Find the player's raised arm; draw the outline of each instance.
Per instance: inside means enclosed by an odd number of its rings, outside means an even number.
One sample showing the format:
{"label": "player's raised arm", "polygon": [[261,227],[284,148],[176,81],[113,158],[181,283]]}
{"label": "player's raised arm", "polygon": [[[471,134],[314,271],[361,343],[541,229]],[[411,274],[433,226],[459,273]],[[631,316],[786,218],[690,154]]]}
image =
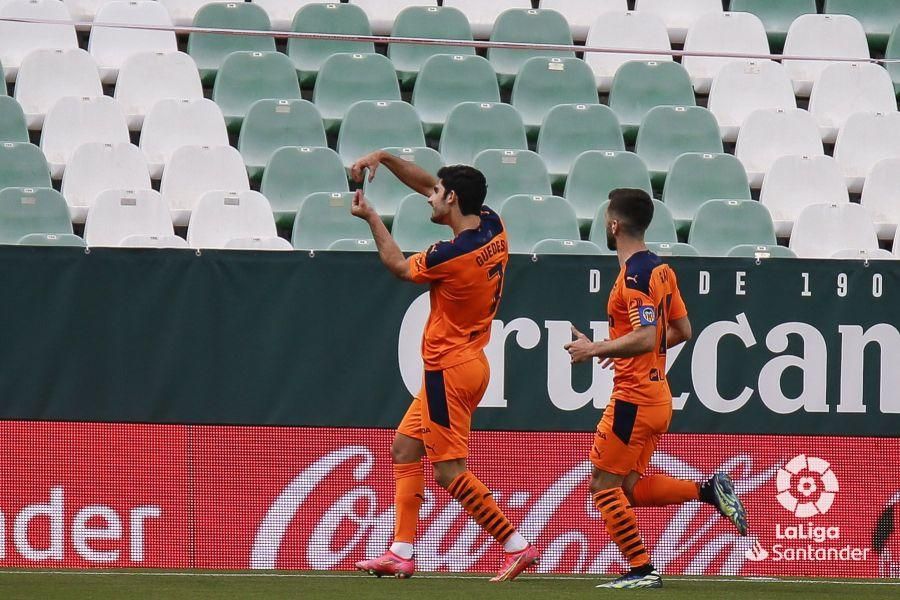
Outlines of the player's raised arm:
{"label": "player's raised arm", "polygon": [[408,281],[412,281],[409,265],[402,252],[389,232],[378,214],[365,198],[361,190],[357,190],[351,206],[351,214],[367,222],[371,230],[382,262],[395,277]]}
{"label": "player's raised arm", "polygon": [[434,187],[438,181],[434,176],[415,164],[404,160],[386,151],[380,150],[371,153],[359,159],[351,166],[351,177],[360,184],[363,180],[365,169],[369,169],[369,182],[374,178],[379,165],[384,165],[403,183],[416,192],[427,197],[431,194]]}

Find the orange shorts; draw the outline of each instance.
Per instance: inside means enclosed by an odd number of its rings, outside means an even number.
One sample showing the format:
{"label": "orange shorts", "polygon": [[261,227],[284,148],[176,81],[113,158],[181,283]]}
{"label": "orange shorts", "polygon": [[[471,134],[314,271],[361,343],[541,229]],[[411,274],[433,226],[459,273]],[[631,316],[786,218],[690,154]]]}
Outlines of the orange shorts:
{"label": "orange shorts", "polygon": [[472,413],[480,402],[487,388],[490,376],[487,357],[483,356],[441,371],[425,371],[422,389],[412,402],[397,430],[401,434],[423,441],[428,459],[432,462],[437,462],[468,458],[468,442]]}
{"label": "orange shorts", "polygon": [[668,430],[672,416],[672,403],[652,406],[637,405],[626,401],[613,399],[606,408],[598,425],[590,457],[591,462],[597,469],[619,475],[626,476],[633,471],[643,475],[647,468],[661,436]]}

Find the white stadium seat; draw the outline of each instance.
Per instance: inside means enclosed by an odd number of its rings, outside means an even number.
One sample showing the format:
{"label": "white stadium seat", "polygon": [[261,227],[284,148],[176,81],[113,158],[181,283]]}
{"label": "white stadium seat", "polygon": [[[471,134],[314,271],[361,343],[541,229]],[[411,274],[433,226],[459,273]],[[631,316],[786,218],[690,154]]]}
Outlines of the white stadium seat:
{"label": "white stadium seat", "polygon": [[224,247],[225,249],[244,250],[286,251],[293,251],[294,249],[290,242],[280,237],[266,237],[262,238],[256,237],[250,238],[237,238],[229,240]]}
{"label": "white stadium seat", "polygon": [[838,132],[852,114],[863,112],[893,112],[897,110],[897,102],[892,81],[886,69],[879,65],[871,63],[833,63],[822,71],[812,89],[808,109],[818,122],[825,143],[834,143]]}
{"label": "white stadium seat", "polygon": [[443,6],[456,8],[465,14],[471,25],[473,34],[476,39],[488,39],[492,32],[494,23],[499,15],[506,10],[513,8],[528,9],[532,8],[531,0],[444,0]]}
{"label": "white stadium seat", "polygon": [[591,25],[603,14],[609,12],[623,12],[628,10],[627,0],[541,0],[539,8],[556,10],[565,17],[570,26],[573,37],[576,41],[583,42],[586,38]]}
{"label": "white stadium seat", "polygon": [[68,9],[71,15],[73,21],[80,22],[85,21],[89,22],[94,20],[96,14],[102,6],[114,0],[62,0]]}
{"label": "white stadium seat", "polygon": [[[35,49],[73,49],[78,47],[75,29],[72,24],[47,24],[0,21],[0,63],[3,67],[7,81],[14,81],[23,59]],[[65,5],[58,0],[12,0],[0,7],[0,17],[7,17],[48,20],[70,21],[71,17]]]}
{"label": "white stadium seat", "polygon": [[202,146],[226,146],[229,142],[224,117],[218,105],[208,99],[202,98],[193,100],[164,99],[157,102],[145,117],[139,145],[146,156],[152,179],[159,179],[172,155],[178,148],[189,145]]}
{"label": "white stadium seat", "polygon": [[39,130],[42,126],[45,115],[60,98],[69,96],[84,97],[96,97],[104,95],[96,64],[91,56],[83,50],[77,48],[65,50],[43,49],[34,51],[24,58],[21,64],[15,87],[15,98],[21,106],[25,115],[28,128],[32,130]]}
{"label": "white stadium seat", "polygon": [[753,111],[763,109],[793,109],[797,107],[791,80],[781,64],[768,60],[734,61],[722,67],[717,76],[713,79],[708,98],[708,109],[716,116],[724,142],[735,142],[744,121]]}
{"label": "white stadium seat", "polygon": [[232,146],[184,146],[173,153],[163,174],[160,191],[171,212],[173,223],[177,226],[187,225],[192,211],[204,194],[210,191],[222,190],[242,192],[250,189],[248,176],[240,153]]}
{"label": "white stadium seat", "polygon": [[[864,30],[860,22],[851,16],[828,14],[805,14],[794,20],[788,31],[783,52],[784,56],[799,56],[862,59],[869,57],[869,48]],[[793,81],[795,92],[798,96],[807,97],[819,75],[826,67],[833,63],[826,61],[783,60]]]}
{"label": "white stadium seat", "polygon": [[789,155],[812,156],[820,156],[824,154],[824,149],[815,120],[807,111],[800,109],[766,109],[755,111],[749,115],[743,124],[737,139],[735,155],[744,165],[751,186],[755,189],[759,188],[767,171],[773,162],[780,157]]}
{"label": "white stadium seat", "polygon": [[232,192],[226,191],[210,191],[202,196],[193,211],[187,233],[188,245],[194,248],[225,248],[228,242],[235,239],[258,238],[277,238],[277,230],[271,206],[265,196],[255,191]]}
{"label": "white stadium seat", "polygon": [[672,43],[683,43],[690,28],[698,19],[710,13],[721,13],[723,9],[722,2],[718,0],[636,0],[635,11],[656,15],[660,17],[666,24]]}
{"label": "white stadium seat", "polygon": [[127,237],[121,241],[120,247],[145,248],[173,248],[184,249],[188,248],[187,242],[182,238],[175,235],[133,235]]}
{"label": "white stadium seat", "polygon": [[189,55],[181,52],[168,52],[164,53],[142,53],[131,56],[122,66],[116,83],[115,96],[125,112],[129,130],[140,131],[146,115],[157,102],[164,99],[198,100],[203,98],[203,89],[196,63]]}
{"label": "white stadium seat", "polygon": [[900,113],[896,112],[889,113],[858,113],[850,116],[838,134],[833,155],[842,168],[849,188],[852,193],[861,193],[866,176],[877,162],[886,158],[900,157]]}
{"label": "white stadium seat", "polygon": [[899,226],[895,235],[892,248],[894,256],[900,258],[900,228]]}
{"label": "white stadium seat", "polygon": [[[684,46],[684,51],[765,55],[769,53],[768,38],[763,24],[758,17],[749,13],[733,12],[707,14],[699,18],[689,29]],[[695,91],[701,94],[709,93],[711,82],[724,66],[737,61],[745,62],[745,59],[721,57],[705,57],[685,56],[682,60],[682,64],[691,76]]]}
{"label": "white stadium seat", "polygon": [[849,202],[849,196],[844,179],[839,167],[832,157],[824,156],[802,156],[790,155],[775,160],[765,177],[760,196],[760,202],[770,210],[775,227],[777,237],[788,237],[795,221],[803,209],[807,206],[820,203],[841,204]]}
{"label": "white stadium seat", "polygon": [[151,190],[151,181],[143,154],[137,147],[129,143],[107,144],[92,142],[78,147],[72,155],[65,172],[62,183],[61,191],[69,207],[74,222],[84,222],[88,209],[102,192],[109,190]]}
{"label": "white stadium seat", "polygon": [[272,29],[278,31],[287,31],[291,30],[294,17],[301,8],[309,4],[319,3],[323,0],[252,0],[252,3],[258,5],[263,8],[269,17]]}
{"label": "white stadium seat", "polygon": [[[671,47],[664,22],[657,15],[625,11],[627,12],[606,13],[591,26],[586,41],[586,46],[613,48],[664,51],[670,51]],[[672,61],[671,55],[665,54],[600,53],[586,53],[585,60],[594,72],[598,87],[602,91],[609,91],[612,82],[616,72],[621,65],[630,60],[653,61]]]}
{"label": "white stadium seat", "polygon": [[392,31],[394,22],[397,16],[403,9],[414,6],[437,6],[437,0],[350,0],[350,4],[356,4],[366,12],[374,35],[390,35]]}
{"label": "white stadium seat", "polygon": [[895,259],[895,256],[889,251],[880,248],[876,249],[849,249],[841,250],[832,255],[832,258],[858,260],[876,260]]}
{"label": "white stadium seat", "polygon": [[134,190],[121,190],[111,189],[99,194],[88,210],[85,223],[84,235],[87,246],[119,246],[128,236],[152,236],[165,237],[174,235],[174,230],[168,209],[158,192],[150,189]]}
{"label": "white stadium seat", "polygon": [[858,204],[844,203],[842,204],[817,204],[806,207],[797,218],[790,240],[790,248],[801,258],[829,258],[841,250],[874,251],[879,249],[873,223],[867,210]]}
{"label": "white stadium seat", "polygon": [[[88,50],[95,59],[99,67],[102,81],[107,84],[115,82],[121,67],[132,55],[143,52],[173,52],[178,50],[174,31],[142,30],[138,29],[94,26],[90,35]],[[171,27],[172,23],[166,7],[154,0],[113,1],[101,7],[96,17],[96,22],[105,24],[109,23],[139,25],[149,25]]]}
{"label": "white stadium seat", "polygon": [[[177,26],[188,26],[192,25],[196,14],[200,9],[207,4],[214,3],[219,3],[219,0],[157,0],[166,7],[168,11],[173,24]],[[226,2],[229,0],[220,0]]]}
{"label": "white stadium seat", "polygon": [[67,97],[59,100],[46,115],[40,142],[40,146],[49,164],[51,175],[54,179],[60,179],[74,151],[83,144],[97,142],[113,144],[128,143],[130,139],[122,109],[114,99],[106,96],[93,98]]}
{"label": "white stadium seat", "polygon": [[874,221],[879,239],[884,240],[892,240],[900,222],[900,158],[887,158],[877,162],[869,172],[862,190],[861,204],[868,209]]}

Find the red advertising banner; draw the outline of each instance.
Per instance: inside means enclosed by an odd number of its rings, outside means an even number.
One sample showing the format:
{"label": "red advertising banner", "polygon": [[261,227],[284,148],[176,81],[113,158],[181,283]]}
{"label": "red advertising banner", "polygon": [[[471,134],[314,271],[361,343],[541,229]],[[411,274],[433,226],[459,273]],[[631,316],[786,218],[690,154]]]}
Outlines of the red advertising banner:
{"label": "red advertising banner", "polygon": [[[313,428],[213,427],[20,423],[0,423],[4,487],[0,488],[0,565],[87,567],[108,566],[231,569],[351,569],[354,561],[383,552],[391,542],[393,486],[388,449],[393,432],[384,430]],[[658,568],[668,574],[727,574],[777,576],[899,577],[900,569],[900,439],[812,437],[694,435],[666,435],[653,461],[651,470],[700,481],[719,469],[730,472],[750,513],[751,536],[742,539],[711,507],[695,502],[675,507],[637,509],[639,524]],[[474,432],[470,468],[491,487],[508,517],[543,551],[540,572],[577,573],[616,572],[626,567],[587,496],[591,434]],[[500,551],[435,484],[429,484],[419,530],[416,565],[420,570],[491,571],[499,565]]]}

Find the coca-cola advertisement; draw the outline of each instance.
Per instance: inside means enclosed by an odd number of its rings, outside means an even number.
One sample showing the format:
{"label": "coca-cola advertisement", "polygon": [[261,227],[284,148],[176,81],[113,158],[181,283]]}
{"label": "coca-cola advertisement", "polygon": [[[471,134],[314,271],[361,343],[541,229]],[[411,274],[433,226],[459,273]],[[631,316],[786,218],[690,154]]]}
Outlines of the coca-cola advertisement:
{"label": "coca-cola advertisement", "polygon": [[[393,432],[376,429],[127,425],[0,422],[4,486],[0,490],[0,565],[36,567],[152,567],[222,569],[352,569],[355,561],[380,554],[391,544],[393,481],[388,449]],[[710,507],[694,501],[678,507],[637,509],[638,523],[658,569],[670,574],[896,577],[900,574],[900,439],[676,434],[664,436],[650,470],[699,481],[720,470],[729,472],[749,512],[750,535],[744,539]],[[610,573],[628,568],[608,536],[588,494],[590,433],[475,432],[472,436],[470,467],[494,492],[497,501],[523,535],[541,548],[540,573]],[[495,571],[501,551],[436,484],[429,483],[421,513],[416,550],[419,571]]]}

